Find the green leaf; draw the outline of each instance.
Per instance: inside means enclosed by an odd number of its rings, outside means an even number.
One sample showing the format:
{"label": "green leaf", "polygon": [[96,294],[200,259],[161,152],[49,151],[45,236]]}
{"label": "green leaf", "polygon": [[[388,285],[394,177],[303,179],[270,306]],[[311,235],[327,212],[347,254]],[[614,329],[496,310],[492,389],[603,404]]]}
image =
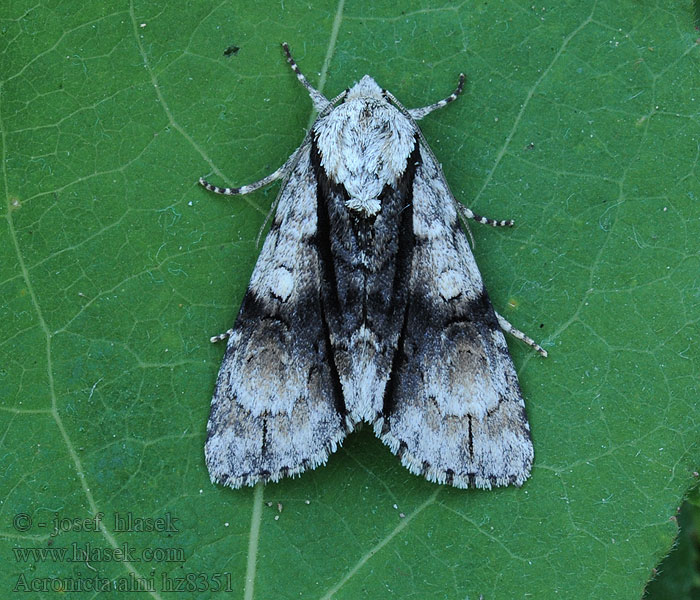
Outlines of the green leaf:
{"label": "green leaf", "polygon": [[[1,22],[0,119],[4,219],[0,223],[0,452],[2,460],[0,596],[29,587],[31,597],[92,598],[88,585],[128,585],[130,577],[151,578],[153,590],[130,594],[128,598],[164,598],[183,585],[181,597],[218,598],[217,580],[245,598],[637,598],[676,534],[675,513],[698,467],[700,266],[698,200],[700,64],[692,4],[665,0],[654,2],[362,2],[110,3],[42,0],[4,3]],[[202,174],[219,184],[247,184],[275,170],[299,144],[312,115],[308,97],[283,60],[280,41],[288,41],[302,70],[331,97],[367,72],[411,108],[449,95],[461,70],[468,74],[467,92],[457,102],[425,119],[423,129],[457,198],[482,215],[516,219],[516,228],[502,232],[474,225],[475,254],[495,306],[511,322],[545,344],[551,358],[541,359],[513,339],[509,341],[527,402],[537,457],[532,476],[522,489],[460,490],[434,485],[408,473],[368,429],[351,435],[326,466],[267,487],[234,491],[209,484],[202,450],[211,394],[223,349],[207,339],[231,326],[259,250],[254,243],[279,186],[238,199],[214,198],[195,183]],[[161,519],[168,531],[119,531],[118,517]],[[30,547],[92,551],[73,560],[22,554]],[[67,531],[53,532],[55,515]]]}
{"label": "green leaf", "polygon": [[692,600],[697,597],[700,592],[700,544],[698,544],[698,533],[700,522],[700,507],[696,504],[700,496],[696,488],[694,501],[686,501],[681,508],[678,515],[678,519],[680,530],[676,544],[672,551],[662,562],[657,569],[658,577],[650,582],[645,591],[645,600]]}

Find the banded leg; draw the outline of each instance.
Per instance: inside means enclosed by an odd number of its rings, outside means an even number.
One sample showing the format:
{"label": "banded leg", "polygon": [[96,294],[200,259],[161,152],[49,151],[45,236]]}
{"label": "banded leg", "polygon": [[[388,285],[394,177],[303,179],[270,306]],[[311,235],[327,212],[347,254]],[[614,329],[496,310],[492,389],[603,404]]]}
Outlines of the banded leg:
{"label": "banded leg", "polygon": [[220,334],[210,337],[210,342],[212,343],[216,343],[225,340],[232,335],[233,331],[233,327],[225,332],[221,334]]}
{"label": "banded leg", "polygon": [[330,104],[329,100],[319,91],[314,88],[308,81],[301,71],[291,55],[288,44],[285,41],[282,46],[287,58],[287,60],[298,79],[307,90],[313,102],[315,110],[320,113]]}
{"label": "banded leg", "polygon": [[285,177],[292,169],[297,159],[297,149],[284,164],[274,172],[256,182],[236,188],[224,188],[211,184],[202,177],[199,178],[199,183],[206,189],[215,193],[225,195],[242,195],[250,193],[259,189],[269,184],[278,179]]}
{"label": "banded leg", "polygon": [[504,331],[510,334],[514,337],[522,341],[534,349],[544,357],[549,356],[547,352],[533,340],[528,336],[511,325],[506,319],[496,312],[496,316],[500,327]]}
{"label": "banded leg", "polygon": [[495,227],[509,227],[514,225],[514,220],[497,220],[475,214],[473,211],[459,202],[456,202],[457,209],[460,215],[464,219],[471,219],[476,221],[481,224],[489,225]]}
{"label": "banded leg", "polygon": [[423,118],[430,113],[445,106],[456,99],[462,93],[465,80],[465,75],[460,72],[458,85],[454,92],[450,96],[428,106],[419,108],[408,109],[408,112],[413,119],[417,121]]}

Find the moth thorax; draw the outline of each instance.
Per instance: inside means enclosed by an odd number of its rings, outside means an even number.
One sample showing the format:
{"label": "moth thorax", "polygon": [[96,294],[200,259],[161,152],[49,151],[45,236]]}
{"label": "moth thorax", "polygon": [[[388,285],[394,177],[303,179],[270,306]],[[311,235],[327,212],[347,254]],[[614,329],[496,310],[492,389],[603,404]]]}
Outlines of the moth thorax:
{"label": "moth thorax", "polygon": [[360,213],[361,216],[368,217],[376,216],[381,210],[381,203],[378,198],[364,199],[351,197],[345,201],[345,205],[349,210]]}

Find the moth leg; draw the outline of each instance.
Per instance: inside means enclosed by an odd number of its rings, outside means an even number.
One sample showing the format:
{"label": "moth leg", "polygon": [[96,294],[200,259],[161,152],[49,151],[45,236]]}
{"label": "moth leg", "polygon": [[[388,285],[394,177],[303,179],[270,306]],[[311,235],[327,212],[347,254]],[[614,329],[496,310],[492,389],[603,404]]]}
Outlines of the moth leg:
{"label": "moth leg", "polygon": [[296,161],[296,151],[281,167],[269,175],[253,183],[236,188],[223,188],[212,184],[202,177],[199,178],[199,183],[206,189],[215,193],[225,195],[242,195],[250,193],[259,189],[271,183],[276,180],[286,176],[292,169]]}
{"label": "moth leg", "polygon": [[489,225],[495,227],[508,227],[513,226],[514,222],[513,220],[497,220],[475,214],[473,211],[459,202],[456,202],[457,209],[460,215],[464,219],[472,219],[481,224]]}
{"label": "moth leg", "polygon": [[409,115],[416,121],[421,119],[430,113],[445,106],[456,99],[462,93],[465,80],[465,75],[460,72],[458,85],[454,92],[450,96],[428,106],[419,108],[409,109],[408,110]]}
{"label": "moth leg", "polygon": [[308,81],[299,68],[292,56],[287,43],[285,41],[282,46],[287,58],[287,60],[300,83],[306,88],[310,96],[316,111],[320,113],[330,104],[329,100],[319,91],[314,88]]}
{"label": "moth leg", "polygon": [[534,349],[545,358],[549,355],[546,351],[527,335],[515,328],[503,317],[499,313],[495,312],[499,325],[502,330],[510,334],[514,337],[522,341]]}
{"label": "moth leg", "polygon": [[234,330],[231,328],[225,332],[221,334],[220,334],[210,337],[210,342],[212,343],[216,343],[224,340],[231,336]]}
{"label": "moth leg", "polygon": [[[527,335],[512,326],[506,319],[496,312],[497,319],[502,330],[514,336],[533,348],[544,357],[548,355],[546,351]],[[490,225],[495,227],[512,226],[515,222],[512,220],[496,220],[481,216],[476,214],[467,207],[460,203],[456,202],[458,212],[463,219],[472,219],[482,224]]]}

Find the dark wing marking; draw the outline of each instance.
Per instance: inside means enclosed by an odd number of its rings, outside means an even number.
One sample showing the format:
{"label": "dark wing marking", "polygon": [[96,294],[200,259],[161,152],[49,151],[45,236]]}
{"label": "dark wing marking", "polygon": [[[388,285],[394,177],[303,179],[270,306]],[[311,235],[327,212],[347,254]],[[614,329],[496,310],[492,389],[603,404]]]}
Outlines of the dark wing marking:
{"label": "dark wing marking", "polygon": [[320,267],[316,241],[316,183],[309,164],[309,147],[300,150],[300,158],[281,193],[275,218],[256,265],[228,344],[216,384],[207,431],[205,457],[212,481],[236,487],[296,474],[325,462],[347,433],[344,404],[338,378],[330,352],[328,327],[322,311],[319,288]]}
{"label": "dark wing marking", "polygon": [[417,139],[413,153],[409,155],[406,169],[392,185],[385,185],[380,195],[381,211],[371,217],[363,216],[347,208],[348,193],[343,185],[333,183],[321,165],[321,157],[316,141],[312,140],[311,161],[318,184],[318,247],[323,267],[321,282],[323,309],[328,320],[333,356],[337,368],[350,421],[354,423],[363,420],[372,422],[381,411],[385,387],[389,378],[408,296],[405,283],[410,273],[413,233],[410,195],[419,151]]}
{"label": "dark wing marking", "polygon": [[407,308],[389,385],[386,390],[383,415],[374,422],[375,432],[413,473],[425,475],[429,480],[461,487],[489,487],[511,484],[521,485],[529,476],[533,453],[524,404],[511,358],[464,233],[460,226],[454,202],[439,167],[429,151],[421,145],[421,162],[415,177],[413,189],[414,247]]}

